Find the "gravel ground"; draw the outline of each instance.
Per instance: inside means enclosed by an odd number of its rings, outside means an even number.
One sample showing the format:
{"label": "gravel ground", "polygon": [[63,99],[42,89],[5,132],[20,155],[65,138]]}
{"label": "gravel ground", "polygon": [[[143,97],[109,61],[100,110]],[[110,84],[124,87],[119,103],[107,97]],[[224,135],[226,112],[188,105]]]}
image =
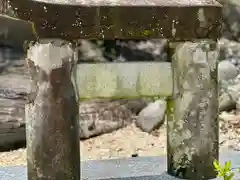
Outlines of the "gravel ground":
{"label": "gravel ground", "polygon": [[[157,135],[152,135],[143,132],[133,125],[127,127],[114,132],[109,134],[106,134],[89,139],[84,141],[80,141],[80,145],[81,153],[82,160],[95,159],[101,159],[123,157],[130,157],[132,154],[137,153],[141,156],[143,155],[147,156],[152,155],[162,155],[165,151],[165,146],[166,140],[165,142],[166,137],[165,128],[163,127],[156,132],[153,132]],[[26,149],[19,149],[14,151],[8,152],[0,152],[0,166],[17,165],[26,164]]]}
{"label": "gravel ground", "polygon": [[[82,160],[97,159],[115,158],[122,157],[130,157],[132,154],[137,153],[141,156],[153,156],[166,154],[166,127],[165,125],[156,131],[151,134],[145,133],[138,129],[134,124],[125,128],[119,130],[112,133],[103,135],[80,142],[81,156]],[[236,130],[232,130],[230,125],[225,123],[226,124],[219,126],[221,127],[220,140],[220,150],[228,148],[239,150],[240,138],[239,134]],[[8,152],[0,152],[0,166],[19,165],[26,164],[26,149],[19,149],[14,151]],[[228,129],[226,132],[226,128]]]}

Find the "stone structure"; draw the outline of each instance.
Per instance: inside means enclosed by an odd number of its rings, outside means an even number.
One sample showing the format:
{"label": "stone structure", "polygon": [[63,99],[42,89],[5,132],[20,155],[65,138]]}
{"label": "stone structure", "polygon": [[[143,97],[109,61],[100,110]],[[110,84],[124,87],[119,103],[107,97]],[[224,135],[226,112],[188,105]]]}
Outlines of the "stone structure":
{"label": "stone structure", "polygon": [[0,0],[0,13],[6,13],[7,12],[8,4],[6,0]]}
{"label": "stone structure", "polygon": [[[213,158],[218,158],[218,136],[219,132],[218,121],[218,104],[217,71],[217,59],[218,54],[216,50],[216,42],[209,40],[201,40],[196,42],[172,43],[170,45],[172,57],[173,77],[173,102],[169,101],[170,105],[169,108],[167,128],[168,128],[167,138],[168,138],[167,145],[169,168],[170,173],[189,178],[193,177],[196,179],[205,179],[215,175],[215,173],[212,168],[213,164]],[[209,177],[204,177],[206,175]]]}
{"label": "stone structure", "polygon": [[207,0],[183,1],[132,0],[112,1],[108,0],[96,1],[52,1],[14,0],[10,0],[17,17],[21,19],[33,22],[33,29],[38,40],[30,45],[26,56],[32,82],[29,94],[29,100],[26,106],[27,134],[28,178],[32,180],[80,179],[80,159],[78,147],[77,98],[74,93],[76,89],[73,76],[77,57],[75,40],[80,39],[132,39],[155,38],[168,38],[174,45],[170,44],[169,57],[172,61],[174,84],[172,98],[169,98],[168,141],[168,173],[175,176],[198,180],[212,178],[216,176],[212,163],[214,159],[218,159],[218,125],[217,118],[218,105],[217,101],[216,42],[221,33],[221,7],[219,3]]}

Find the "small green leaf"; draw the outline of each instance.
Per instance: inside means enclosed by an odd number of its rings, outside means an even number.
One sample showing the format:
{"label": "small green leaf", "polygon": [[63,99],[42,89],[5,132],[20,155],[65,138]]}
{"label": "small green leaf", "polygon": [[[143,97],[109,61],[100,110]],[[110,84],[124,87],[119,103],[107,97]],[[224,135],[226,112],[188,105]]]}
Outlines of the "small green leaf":
{"label": "small green leaf", "polygon": [[234,175],[233,171],[232,174],[231,172],[229,176],[227,176],[226,180],[232,180]]}
{"label": "small green leaf", "polygon": [[227,161],[225,164],[225,169],[229,171],[231,166],[231,161]]}
{"label": "small green leaf", "polygon": [[225,176],[226,172],[225,173],[224,169],[220,169],[221,176]]}
{"label": "small green leaf", "polygon": [[240,168],[238,168],[238,172],[240,173]]}
{"label": "small green leaf", "polygon": [[214,167],[219,171],[221,171],[221,168],[219,163],[218,160],[215,159],[213,163]]}
{"label": "small green leaf", "polygon": [[217,177],[222,177],[222,176],[221,172],[218,172]]}

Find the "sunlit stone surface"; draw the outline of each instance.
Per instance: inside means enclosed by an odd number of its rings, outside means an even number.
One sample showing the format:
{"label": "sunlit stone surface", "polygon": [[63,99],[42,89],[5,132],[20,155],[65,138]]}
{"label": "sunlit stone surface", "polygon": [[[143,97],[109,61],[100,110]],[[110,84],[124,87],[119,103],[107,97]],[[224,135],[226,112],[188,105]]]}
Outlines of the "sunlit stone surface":
{"label": "sunlit stone surface", "polygon": [[167,136],[168,140],[167,148],[168,154],[168,172],[171,174],[186,178],[195,179],[209,179],[215,177],[216,173],[213,166],[213,160],[218,158],[218,101],[217,72],[217,66],[218,52],[216,48],[216,42],[209,40],[202,40],[194,42],[171,43],[170,47],[172,48],[173,92],[173,98],[169,106],[169,110],[167,126],[168,130]]}

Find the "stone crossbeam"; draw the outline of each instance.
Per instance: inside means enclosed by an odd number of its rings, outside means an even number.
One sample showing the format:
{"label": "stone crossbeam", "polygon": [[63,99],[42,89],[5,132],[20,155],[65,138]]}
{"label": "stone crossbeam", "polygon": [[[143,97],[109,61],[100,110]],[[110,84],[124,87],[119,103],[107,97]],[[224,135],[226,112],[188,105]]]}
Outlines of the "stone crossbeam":
{"label": "stone crossbeam", "polygon": [[11,4],[16,8],[15,11],[20,19],[34,22],[37,35],[42,38],[49,38],[78,39],[135,39],[158,38],[165,38],[177,40],[188,40],[200,38],[204,38],[217,39],[221,33],[221,8],[220,4],[212,0],[125,0],[101,0],[97,1],[83,0],[78,0],[74,1],[70,0],[47,0],[41,1],[37,0],[11,0]]}

